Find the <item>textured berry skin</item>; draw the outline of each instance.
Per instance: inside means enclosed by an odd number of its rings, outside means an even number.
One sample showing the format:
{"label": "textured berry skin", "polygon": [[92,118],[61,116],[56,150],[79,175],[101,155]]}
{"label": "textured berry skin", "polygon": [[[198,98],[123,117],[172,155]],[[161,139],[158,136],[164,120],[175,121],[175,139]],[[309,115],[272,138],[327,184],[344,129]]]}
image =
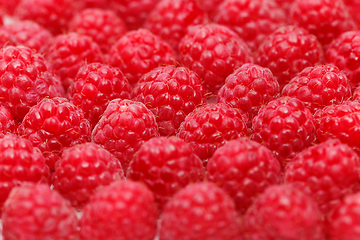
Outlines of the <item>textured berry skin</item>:
{"label": "textured berry skin", "polygon": [[233,239],[239,235],[239,224],[234,203],[230,197],[221,189],[212,183],[204,182],[203,183],[191,184],[177,193],[166,205],[161,217],[160,240],[170,240],[174,239],[183,240],[193,240],[202,239],[213,240],[218,239],[225,240],[229,240]]}
{"label": "textured berry skin", "polygon": [[323,63],[324,59],[322,47],[315,36],[310,34],[304,29],[294,26],[285,26],[278,29],[266,38],[263,43],[259,47],[254,61],[261,66],[269,68],[277,79],[281,88],[300,72],[305,68],[318,64]]}
{"label": "textured berry skin", "polygon": [[223,0],[205,0],[207,1],[202,1],[201,4],[202,8],[207,12],[210,19],[211,20],[213,20],[218,11],[218,7],[223,3]]}
{"label": "textured berry skin", "polygon": [[218,148],[210,159],[207,166],[206,180],[214,183],[228,193],[233,199],[239,212],[244,214],[247,209],[258,195],[262,193],[265,189],[271,185],[280,183],[280,176],[281,168],[279,163],[273,156],[270,150],[256,142],[246,138],[239,138],[228,142],[219,148]]}
{"label": "textured berry skin", "polygon": [[159,67],[143,75],[133,89],[131,94],[133,100],[141,102],[154,113],[159,129],[160,134],[165,136],[174,135],[187,115],[197,107],[206,103],[206,92],[202,84],[200,79],[196,73],[184,67],[166,66],[162,67]]}
{"label": "textured berry skin", "polygon": [[52,176],[52,181],[55,190],[57,190],[62,196],[70,201],[73,207],[81,209],[89,200],[92,195],[104,186],[109,185],[111,182],[125,178],[122,168],[118,159],[108,151],[93,143],[84,143],[65,149],[60,159],[55,166],[55,171]]}
{"label": "textured berry skin", "polygon": [[156,206],[152,192],[143,185],[139,183],[131,181],[118,181],[102,189],[91,198],[90,202],[84,209],[80,224],[81,230],[80,234],[82,240],[101,240],[106,239],[113,240],[117,239],[148,240],[153,240],[156,233],[158,214]]}
{"label": "textured berry skin", "polygon": [[128,100],[115,99],[111,101],[105,111],[92,133],[92,141],[100,145],[115,155],[119,159],[124,170],[125,173],[134,154],[140,147],[144,143],[151,138],[159,136],[158,127],[153,113],[147,109],[145,105],[139,102]]}
{"label": "textured berry skin", "polygon": [[54,165],[59,159],[59,157],[64,149],[78,144],[90,141],[91,132],[90,123],[84,116],[83,112],[65,98],[57,98],[49,99],[45,98],[36,105],[30,109],[29,113],[25,116],[23,121],[19,127],[19,135],[28,139],[37,147],[41,150],[44,155],[47,164],[50,168],[50,170],[54,170]]}
{"label": "textured berry skin", "polygon": [[27,184],[22,186],[14,188],[5,204],[2,217],[3,229],[3,234],[4,240],[21,240],[25,239],[30,240],[74,240],[78,239],[78,234],[77,230],[78,222],[75,211],[71,208],[70,204],[66,201],[56,192],[51,190],[49,186],[44,184]]}
{"label": "textured berry skin", "polygon": [[346,77],[345,73],[341,71],[335,66],[331,64],[326,65],[320,65],[313,67],[307,67],[291,80],[282,90],[282,95],[285,96],[294,97],[300,99],[311,112],[314,113],[318,110],[332,104],[339,104],[351,98],[351,88],[349,79]]}
{"label": "textured berry skin", "polygon": [[17,129],[18,127],[17,123],[14,119],[9,109],[4,106],[0,105],[0,138],[2,138],[8,133],[17,133]]}
{"label": "textured berry skin", "polygon": [[177,192],[190,183],[198,182],[203,180],[205,175],[205,171],[201,161],[194,153],[190,146],[181,139],[176,137],[159,137],[151,139],[142,145],[135,155],[131,162],[127,172],[127,179],[130,179],[142,182],[154,193],[155,199],[160,209],[164,206],[167,201]]}
{"label": "textured berry skin", "polygon": [[42,99],[46,97],[57,97],[63,95],[63,89],[60,83],[59,77],[52,73],[47,66],[45,61],[42,55],[37,53],[26,47],[19,47],[9,46],[0,49],[0,103],[7,107],[11,112],[13,116],[17,121],[21,121],[32,106],[36,104]]}
{"label": "textured berry skin", "polygon": [[347,76],[350,80],[350,82],[353,88],[360,86],[360,63],[358,59],[360,56],[360,48],[358,47],[360,44],[360,31],[350,31],[342,34],[333,41],[329,46],[326,52],[326,58],[327,62],[336,65],[340,70],[344,71]]}
{"label": "textured berry skin", "polygon": [[360,89],[358,86],[354,91],[353,96],[353,100],[355,100],[360,101]]}
{"label": "textured berry skin", "polygon": [[264,193],[256,199],[254,203],[245,214],[242,224],[243,236],[243,240],[271,240],[275,239],[290,240],[321,240],[326,239],[324,233],[324,228],[320,212],[315,202],[310,197],[294,187],[290,185],[275,185],[266,189]]}
{"label": "textured berry skin", "polygon": [[235,108],[243,110],[248,116],[247,126],[251,128],[251,122],[254,116],[256,116],[260,108],[264,106],[269,102],[275,99],[280,95],[278,83],[269,69],[250,63],[241,66],[226,78],[224,86],[222,86],[217,95],[217,103],[226,103]]}
{"label": "textured berry skin", "polygon": [[229,105],[222,103],[210,104],[197,108],[187,116],[181,125],[177,134],[177,136],[183,139],[190,144],[194,151],[200,158],[206,167],[208,160],[213,154],[217,148],[225,144],[226,142],[240,137],[247,136],[248,132],[245,122],[248,120],[242,111],[231,107]]}
{"label": "textured berry skin", "polygon": [[286,167],[284,179],[285,183],[291,183],[298,184],[304,191],[309,193],[318,204],[322,212],[326,213],[340,201],[342,197],[356,190],[359,180],[359,156],[347,145],[342,143],[337,139],[331,139],[303,151],[296,156],[290,164]]}
{"label": "textured berry skin", "polygon": [[255,52],[264,39],[274,31],[281,26],[284,26],[287,22],[287,17],[285,11],[277,4],[276,0],[225,0],[220,6],[218,12],[215,17],[215,22],[228,27],[237,33],[254,52]]}
{"label": "textured berry skin", "polygon": [[151,12],[145,22],[144,27],[148,29],[155,34],[156,34],[166,41],[172,46],[174,50],[178,50],[178,46],[181,39],[186,33],[189,26],[208,23],[208,19],[205,11],[202,9],[197,0],[161,0]]}
{"label": "textured berry skin", "polygon": [[69,24],[69,31],[76,32],[82,35],[88,36],[92,38],[94,42],[96,42],[104,53],[108,52],[113,44],[122,36],[126,33],[127,29],[125,24],[113,11],[93,8],[95,9],[86,9],[78,13],[72,20]]}
{"label": "textured berry skin", "polygon": [[295,0],[276,0],[278,4],[279,5],[281,6],[283,10],[284,10],[288,13],[292,4]]}
{"label": "textured berry skin", "polygon": [[252,54],[247,46],[238,35],[227,27],[217,24],[210,24],[206,25],[199,25],[190,27],[187,34],[182,39],[179,46],[180,58],[180,62],[185,66],[197,73],[204,82],[204,86],[215,95],[225,81],[225,78],[234,71],[235,68],[239,67],[245,63],[253,62]]}
{"label": "textured berry skin", "polygon": [[126,99],[130,99],[131,86],[120,70],[120,69],[99,63],[90,63],[92,64],[87,64],[80,68],[74,80],[73,84],[69,87],[68,91],[72,103],[83,110],[86,118],[90,121],[92,127],[94,127],[98,122],[110,101],[117,98]]}
{"label": "textured berry skin", "polygon": [[291,6],[289,16],[290,23],[306,29],[309,33],[314,34],[325,50],[330,42],[344,32],[355,30],[357,29],[355,22],[349,13],[343,1],[341,0],[319,0],[315,1],[309,0],[295,0]]}
{"label": "textured berry skin", "polygon": [[49,48],[48,54],[46,56],[48,61],[52,68],[58,71],[60,75],[62,84],[66,90],[72,83],[76,75],[80,68],[86,64],[103,61],[103,56],[99,46],[89,37],[84,35],[80,35],[76,33],[69,33],[67,34],[59,35],[55,37],[52,43]]}
{"label": "textured berry skin", "polygon": [[315,134],[314,119],[309,109],[305,108],[305,105],[299,100],[295,98],[281,97],[270,102],[264,107],[260,109],[259,113],[253,120],[253,132],[250,137],[252,139],[262,144],[271,150],[276,158],[279,160],[283,168],[284,168],[289,161],[300,152],[314,143],[315,139]]}

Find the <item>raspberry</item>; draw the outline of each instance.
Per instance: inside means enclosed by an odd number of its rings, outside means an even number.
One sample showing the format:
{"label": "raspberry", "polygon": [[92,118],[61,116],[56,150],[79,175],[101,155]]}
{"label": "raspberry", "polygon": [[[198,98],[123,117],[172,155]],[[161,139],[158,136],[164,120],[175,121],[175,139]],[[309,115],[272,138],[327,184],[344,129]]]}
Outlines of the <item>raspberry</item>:
{"label": "raspberry", "polygon": [[245,63],[253,62],[252,54],[247,46],[239,37],[235,32],[224,26],[216,24],[209,24],[207,25],[199,25],[191,27],[186,35],[182,39],[179,46],[180,58],[181,63],[198,74],[200,78],[204,81],[204,85],[211,93],[216,94],[224,83],[227,76],[233,72],[235,68],[239,67]]}
{"label": "raspberry", "polygon": [[241,109],[248,115],[249,121],[247,121],[247,126],[251,128],[251,122],[254,116],[256,116],[260,108],[264,106],[269,102],[275,99],[280,95],[278,83],[269,69],[250,63],[241,66],[226,78],[224,86],[222,86],[217,95],[217,103],[226,103],[235,108]]}
{"label": "raspberry", "polygon": [[359,177],[359,156],[348,146],[342,143],[337,139],[331,139],[300,152],[286,168],[284,179],[285,183],[293,183],[298,184],[305,191],[309,193],[318,204],[321,210],[326,213],[334,206],[339,203],[342,197],[352,192],[358,187]]}
{"label": "raspberry", "polygon": [[247,136],[248,130],[245,124],[247,118],[241,110],[233,108],[226,104],[219,103],[217,104],[210,104],[197,108],[187,116],[181,125],[177,134],[177,136],[181,138],[186,142],[188,142],[195,152],[203,162],[206,167],[208,160],[213,154],[217,148],[225,144],[226,142],[243,136]]}
{"label": "raspberry", "polygon": [[351,88],[350,83],[344,72],[342,72],[335,66],[331,64],[326,65],[320,65],[313,67],[307,67],[296,76],[283,88],[282,93],[283,96],[288,96],[298,98],[304,103],[306,107],[310,109],[312,113],[329,105],[335,104],[339,104],[351,98]]}
{"label": "raspberry", "polygon": [[156,34],[166,41],[172,46],[174,50],[178,50],[178,46],[181,39],[186,33],[189,26],[194,25],[200,24],[204,24],[208,22],[207,16],[204,10],[199,5],[197,0],[161,0],[155,7],[151,12],[145,22],[144,27],[148,29],[155,34]]}
{"label": "raspberry", "polygon": [[278,4],[279,5],[281,6],[283,10],[284,10],[288,13],[292,4],[295,0],[276,0]]}
{"label": "raspberry", "polygon": [[348,10],[350,14],[353,18],[355,22],[357,25],[357,26],[359,30],[360,24],[360,15],[358,14],[360,7],[360,1],[358,0],[345,0],[343,1],[347,7]]}
{"label": "raspberry", "polygon": [[10,0],[12,1],[6,0],[0,0],[0,11],[10,15],[12,15],[17,6],[21,0]]}
{"label": "raspberry", "polygon": [[164,206],[167,201],[177,192],[190,183],[198,182],[204,179],[205,172],[201,161],[194,153],[190,146],[181,139],[174,137],[167,138],[163,137],[159,137],[151,139],[142,145],[140,149],[136,153],[129,166],[127,174],[127,179],[130,179],[143,182],[154,193],[155,199],[160,209]]}
{"label": "raspberry", "polygon": [[8,133],[16,133],[17,131],[18,126],[11,113],[7,107],[0,105],[0,138],[2,138]]}
{"label": "raspberry", "polygon": [[77,8],[81,10],[84,10],[88,8],[103,8],[101,9],[107,8],[107,7],[109,0],[75,0],[73,1]]}
{"label": "raspberry", "polygon": [[79,69],[83,66],[88,63],[99,62],[103,62],[103,57],[100,48],[91,38],[84,35],[80,35],[76,33],[71,33],[64,35],[58,35],[50,46],[47,58],[52,68],[58,71],[60,75],[62,84],[66,90],[72,83]]}
{"label": "raspberry", "polygon": [[258,49],[259,46],[265,38],[278,28],[285,25],[287,21],[287,17],[285,11],[279,6],[275,0],[226,0],[220,5],[219,10],[215,18],[215,22],[224,25],[228,27],[237,33],[254,52]]}
{"label": "raspberry", "polygon": [[64,98],[59,98],[47,99],[45,98],[36,105],[32,107],[19,127],[19,135],[28,139],[37,147],[41,150],[44,155],[47,164],[50,168],[50,170],[54,170],[55,162],[58,161],[62,152],[65,148],[73,146],[77,144],[90,141],[90,132],[91,130],[89,121],[84,118],[83,112]]}
{"label": "raspberry", "polygon": [[242,228],[244,233],[243,238],[245,240],[275,239],[290,240],[300,239],[315,240],[321,240],[325,239],[324,228],[320,212],[314,201],[310,197],[294,187],[289,185],[277,185],[267,188],[263,194],[257,198],[253,204],[246,213],[243,219]]}
{"label": "raspberry", "polygon": [[55,171],[52,176],[53,183],[54,187],[60,194],[71,202],[72,206],[76,207],[80,209],[88,202],[91,196],[103,186],[109,185],[112,182],[124,178],[124,174],[122,168],[118,159],[108,151],[93,143],[84,143],[65,149],[60,159],[55,166]]}
{"label": "raspberry", "polygon": [[126,33],[126,26],[122,19],[119,18],[113,11],[100,9],[85,9],[77,14],[72,20],[69,24],[69,31],[74,32],[91,37],[99,46],[104,53],[108,52],[113,44],[122,36]]}
{"label": "raspberry", "polygon": [[0,103],[7,107],[11,112],[14,118],[18,121],[22,120],[32,106],[36,104],[42,99],[49,96],[50,98],[60,96],[64,93],[60,83],[60,79],[49,70],[43,57],[39,54],[26,47],[19,47],[9,46],[0,49]]}
{"label": "raspberry", "polygon": [[51,190],[49,186],[44,184],[40,184],[36,185],[32,184],[27,184],[20,187],[17,187],[13,189],[8,199],[5,203],[4,210],[2,217],[3,227],[3,236],[5,240],[18,240],[22,239],[33,240],[48,240],[52,239],[73,240],[79,239],[77,230],[78,222],[75,211],[71,208],[70,204],[66,201],[57,193]]}
{"label": "raspberry", "polygon": [[243,214],[252,203],[256,197],[272,184],[276,184],[280,182],[280,176],[281,168],[279,163],[273,156],[270,150],[258,143],[246,138],[238,138],[238,139],[230,141],[218,148],[208,162],[206,177],[207,180],[213,182],[218,186],[225,190],[234,200],[238,211]]}
{"label": "raspberry", "polygon": [[154,114],[149,110],[142,103],[129,100],[114,99],[109,103],[105,111],[92,133],[92,140],[112,153],[119,159],[124,170],[125,173],[134,154],[140,147],[144,143],[151,138],[159,136],[158,128],[156,123]]}
{"label": "raspberry", "polygon": [[324,60],[322,47],[315,36],[310,34],[304,29],[294,26],[285,26],[278,29],[266,38],[263,43],[259,47],[255,58],[257,64],[270,69],[279,82],[281,89],[294,77],[306,67],[313,66],[317,64],[321,64]]}
{"label": "raspberry", "polygon": [[325,50],[330,42],[341,34],[347,31],[356,30],[357,28],[355,23],[342,0],[319,0],[315,1],[311,0],[295,0],[290,9],[289,18],[290,23],[296,25],[305,29],[316,36],[318,40],[323,46]]}
{"label": "raspberry", "polygon": [[173,49],[165,41],[151,33],[151,32],[145,29],[140,29],[135,31],[131,31],[126,34],[115,43],[111,49],[109,55],[109,62],[111,66],[119,67],[132,85],[134,85],[140,78],[144,74],[161,65],[170,64],[175,64],[176,55]]}
{"label": "raspberry", "polygon": [[353,100],[360,101],[360,87],[357,87],[354,91],[353,96]]}
{"label": "raspberry", "polygon": [[98,122],[110,101],[117,98],[126,99],[130,99],[131,86],[120,70],[116,68],[100,63],[90,63],[92,64],[87,64],[80,68],[72,85],[69,87],[68,91],[72,103],[83,110],[86,118],[90,121],[92,127],[94,127]]}
{"label": "raspberry", "polygon": [[197,74],[184,67],[166,66],[157,68],[142,76],[132,92],[132,96],[133,100],[141,102],[154,113],[159,129],[159,133],[165,136],[174,135],[187,115],[197,107],[206,103],[206,92]]}
{"label": "raspberry", "polygon": [[50,43],[53,39],[52,34],[46,29],[40,25],[32,21],[23,20],[25,21],[12,22],[12,24],[6,25],[0,28],[0,46],[15,45],[13,46],[22,45],[28,47],[34,50],[39,53],[44,54],[47,52]]}
{"label": "raspberry", "polygon": [[315,134],[314,119],[309,109],[305,108],[305,105],[299,100],[295,98],[282,97],[268,103],[265,107],[261,108],[258,114],[253,120],[253,132],[250,137],[252,139],[262,144],[271,150],[276,158],[280,161],[283,169],[289,161],[295,156],[304,149],[312,145],[315,140]]}
{"label": "raspberry", "polygon": [[201,4],[202,8],[208,13],[210,19],[213,20],[218,11],[219,6],[223,3],[223,0],[205,0],[207,1],[202,1]]}
{"label": "raspberry", "polygon": [[119,181],[103,188],[92,197],[89,204],[85,206],[80,223],[81,230],[80,233],[82,240],[124,239],[141,240],[149,240],[154,239],[156,233],[158,214],[152,193],[143,185],[139,183],[130,181]]}
{"label": "raspberry", "polygon": [[191,184],[178,192],[166,205],[161,217],[160,239],[164,240],[183,239],[191,240],[206,239],[214,239],[229,240],[233,239],[239,235],[239,225],[238,218],[233,201],[224,191],[213,184],[208,182]]}

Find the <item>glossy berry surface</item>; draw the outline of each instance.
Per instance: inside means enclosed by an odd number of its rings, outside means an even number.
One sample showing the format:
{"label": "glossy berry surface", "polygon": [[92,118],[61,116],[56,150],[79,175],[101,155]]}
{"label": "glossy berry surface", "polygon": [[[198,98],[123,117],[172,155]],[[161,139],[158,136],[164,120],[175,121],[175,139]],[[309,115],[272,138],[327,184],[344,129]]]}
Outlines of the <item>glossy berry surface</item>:
{"label": "glossy berry surface", "polygon": [[17,131],[18,125],[16,121],[14,119],[11,113],[8,108],[5,107],[0,105],[0,138],[4,137],[7,133],[16,133]]}

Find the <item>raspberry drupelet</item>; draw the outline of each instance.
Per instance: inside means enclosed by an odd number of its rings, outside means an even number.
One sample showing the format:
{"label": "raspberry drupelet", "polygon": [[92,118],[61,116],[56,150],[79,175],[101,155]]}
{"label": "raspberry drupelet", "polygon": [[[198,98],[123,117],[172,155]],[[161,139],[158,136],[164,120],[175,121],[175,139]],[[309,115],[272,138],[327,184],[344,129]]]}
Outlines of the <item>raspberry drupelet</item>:
{"label": "raspberry drupelet", "polygon": [[8,108],[2,105],[0,105],[0,138],[2,138],[8,133],[12,133],[16,134],[17,132],[18,125],[16,121],[14,119],[11,113]]}

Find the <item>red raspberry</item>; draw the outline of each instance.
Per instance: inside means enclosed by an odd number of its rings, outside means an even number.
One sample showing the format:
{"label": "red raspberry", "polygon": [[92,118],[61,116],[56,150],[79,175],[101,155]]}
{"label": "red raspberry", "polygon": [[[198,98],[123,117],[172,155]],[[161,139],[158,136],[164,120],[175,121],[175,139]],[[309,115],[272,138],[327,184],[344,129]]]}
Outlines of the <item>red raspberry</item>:
{"label": "red raspberry", "polygon": [[254,52],[258,49],[259,46],[265,38],[278,28],[285,25],[287,21],[287,17],[285,11],[279,6],[275,0],[226,0],[220,6],[217,14],[215,17],[215,22],[224,25],[228,27],[237,33]]}
{"label": "red raspberry", "polygon": [[212,183],[204,182],[203,183],[191,184],[178,192],[166,205],[161,217],[160,239],[164,240],[183,239],[191,240],[210,239],[232,240],[239,235],[239,222],[234,203],[230,197],[221,189]]}
{"label": "red raspberry", "polygon": [[78,9],[83,10],[87,9],[88,8],[103,8],[103,9],[108,7],[109,1],[110,0],[73,0],[74,3]]}
{"label": "red raspberry", "polygon": [[353,96],[353,100],[355,100],[360,101],[360,87],[357,87],[354,91]]}
{"label": "red raspberry", "polygon": [[140,29],[136,31],[131,31],[126,34],[115,43],[111,49],[109,55],[109,61],[110,65],[120,68],[132,85],[134,85],[140,78],[144,74],[161,65],[171,64],[175,64],[176,55],[173,49],[163,40],[160,37],[156,36],[146,29]]}
{"label": "red raspberry", "polygon": [[5,13],[9,15],[12,15],[17,6],[21,0],[10,0],[12,1],[6,0],[0,0],[0,11]]}
{"label": "red raspberry", "polygon": [[208,14],[211,20],[214,18],[218,11],[219,6],[223,3],[223,0],[208,0],[204,1],[201,1],[201,6]]}
{"label": "red raspberry", "polygon": [[294,98],[282,97],[268,103],[265,107],[261,108],[258,114],[253,120],[253,132],[250,138],[260,143],[269,148],[280,162],[283,169],[291,159],[304,149],[312,145],[315,140],[315,131],[313,115],[311,113],[300,100]]}
{"label": "red raspberry", "polygon": [[288,13],[292,4],[295,0],[276,0],[278,4],[279,5]]}
{"label": "red raspberry", "polygon": [[278,29],[266,38],[259,48],[256,57],[257,64],[270,69],[279,82],[281,88],[306,67],[313,66],[323,62],[323,51],[321,46],[316,37],[310,34],[304,29],[293,26],[285,26]]}
{"label": "red raspberry", "polygon": [[131,86],[120,70],[116,68],[100,63],[90,63],[92,64],[87,64],[80,68],[77,74],[73,84],[69,87],[68,91],[72,103],[83,110],[86,118],[90,121],[92,127],[94,127],[98,122],[110,101],[117,98],[126,99],[130,99]]}
{"label": "red raspberry", "polygon": [[60,79],[49,70],[44,59],[41,54],[36,53],[27,47],[17,47],[10,46],[0,49],[0,103],[7,107],[12,112],[13,117],[20,122],[32,106],[36,104],[42,99],[49,96],[50,98],[60,96],[64,93],[60,83]]}
{"label": "red raspberry", "polygon": [[16,133],[17,131],[17,127],[18,127],[17,123],[14,119],[11,113],[7,107],[0,105],[0,138],[2,138],[8,133]]}
{"label": "red raspberry", "polygon": [[105,111],[92,133],[92,140],[112,153],[119,159],[124,170],[125,173],[134,154],[141,146],[144,143],[151,138],[159,136],[158,128],[156,123],[154,114],[149,110],[142,103],[129,100],[114,99],[109,103]]}
{"label": "red raspberry", "polygon": [[227,76],[233,72],[235,68],[239,67],[245,63],[253,62],[252,54],[247,46],[235,32],[224,26],[216,24],[210,24],[208,25],[200,25],[191,27],[186,35],[182,39],[179,46],[180,60],[184,66],[192,70],[198,74],[200,78],[204,81],[204,86],[215,95],[224,83]]}
{"label": "red raspberry", "polygon": [[178,50],[178,46],[181,39],[186,34],[188,26],[200,24],[204,24],[208,22],[207,16],[204,10],[202,9],[197,0],[161,0],[151,12],[145,22],[144,27],[148,29],[155,34],[156,34],[166,41],[172,46],[174,50]]}
{"label": "red raspberry", "polygon": [[343,1],[347,7],[348,10],[350,14],[353,18],[355,22],[357,25],[357,26],[359,30],[360,24],[360,15],[358,14],[360,9],[360,1],[358,0],[345,0]]}
{"label": "red raspberry", "polygon": [[77,233],[78,222],[76,214],[68,202],[63,199],[59,194],[51,190],[49,186],[44,184],[40,184],[36,185],[32,184],[27,184],[23,186],[14,188],[5,204],[2,217],[3,229],[3,234],[4,240],[18,240],[22,239],[31,240],[53,240],[57,239],[66,240],[74,240],[78,239],[78,231]]}
{"label": "red raspberry", "polygon": [[217,103],[226,103],[235,108],[241,109],[248,115],[249,121],[247,121],[247,126],[251,128],[251,122],[254,116],[256,116],[260,108],[264,106],[269,102],[275,99],[280,95],[278,83],[269,69],[250,63],[243,65],[227,77],[224,84],[217,94]]}
{"label": "red raspberry", "polygon": [[72,206],[81,209],[89,200],[92,195],[104,186],[108,185],[112,182],[124,178],[124,174],[122,168],[118,159],[108,151],[93,143],[86,143],[84,144],[79,144],[64,150],[60,159],[55,166],[55,171],[52,176],[53,184],[55,190],[59,191],[60,194],[71,202]]}
{"label": "red raspberry", "polygon": [[291,240],[321,240],[325,239],[324,228],[320,212],[316,204],[310,197],[294,187],[289,185],[276,185],[267,188],[263,194],[256,199],[254,203],[245,214],[242,224],[243,236],[243,240],[268,240],[272,239]]}
{"label": "red raspberry", "polygon": [[130,181],[119,181],[103,188],[92,197],[89,204],[85,206],[80,223],[81,230],[80,233],[82,240],[124,239],[139,240],[151,240],[155,237],[157,226],[158,213],[152,192],[143,185],[139,183]]}
{"label": "red raspberry", "polygon": [[115,42],[126,33],[126,26],[122,19],[119,18],[113,11],[100,9],[86,9],[77,14],[72,20],[69,24],[69,31],[74,32],[91,37],[93,41],[97,43],[103,52],[103,53],[107,53]]}
{"label": "red raspberry", "polygon": [[80,35],[76,33],[71,33],[64,35],[58,35],[50,46],[47,56],[46,56],[52,68],[58,71],[60,75],[62,83],[66,90],[72,83],[79,69],[86,64],[96,62],[103,62],[103,57],[100,48],[91,38],[84,35]]}
{"label": "red raspberry", "polygon": [[165,136],[174,135],[187,115],[197,107],[206,103],[206,92],[202,85],[201,81],[197,74],[184,67],[167,66],[157,68],[142,76],[132,92],[132,96],[133,100],[142,102],[149,109],[154,113],[159,129],[160,134]]}
{"label": "red raspberry", "polygon": [[247,136],[248,132],[245,122],[248,120],[241,110],[233,108],[226,104],[219,103],[217,104],[211,104],[199,107],[189,114],[181,125],[177,134],[177,136],[183,139],[190,144],[194,151],[200,158],[206,167],[208,160],[213,154],[217,148],[225,144],[226,142],[243,136]]}
{"label": "red raspberry", "polygon": [[294,183],[299,185],[305,191],[309,193],[318,204],[321,210],[326,213],[334,206],[339,203],[342,197],[352,192],[358,187],[359,181],[359,165],[360,157],[347,145],[342,143],[337,139],[331,139],[300,152],[286,168],[284,179],[285,183]]}
{"label": "red raspberry", "polygon": [[205,172],[201,161],[194,153],[190,146],[181,139],[174,137],[167,138],[163,137],[158,137],[151,139],[142,145],[140,149],[136,153],[129,166],[127,173],[127,179],[130,179],[143,182],[154,193],[155,199],[160,209],[170,200],[175,193],[190,183],[198,182],[204,179]]}
{"label": "red raspberry", "polygon": [[45,98],[36,105],[32,107],[19,127],[19,135],[28,139],[37,147],[41,150],[45,157],[47,165],[54,171],[55,162],[58,161],[62,152],[65,148],[73,146],[80,143],[90,141],[90,132],[91,130],[89,121],[84,116],[83,112],[64,98],[59,98],[47,99]]}
{"label": "red raspberry", "polygon": [[208,162],[206,177],[207,180],[213,182],[218,186],[225,190],[234,200],[238,211],[243,214],[252,203],[256,197],[260,194],[269,186],[280,182],[280,176],[281,168],[279,163],[273,156],[270,150],[258,143],[246,138],[241,138],[227,142],[225,145],[218,148]]}
{"label": "red raspberry", "polygon": [[283,88],[282,93],[283,96],[288,96],[300,99],[311,112],[314,113],[318,110],[332,104],[339,104],[351,98],[351,88],[350,83],[344,72],[342,72],[335,66],[331,64],[326,65],[320,65],[313,67],[307,67],[296,76]]}

